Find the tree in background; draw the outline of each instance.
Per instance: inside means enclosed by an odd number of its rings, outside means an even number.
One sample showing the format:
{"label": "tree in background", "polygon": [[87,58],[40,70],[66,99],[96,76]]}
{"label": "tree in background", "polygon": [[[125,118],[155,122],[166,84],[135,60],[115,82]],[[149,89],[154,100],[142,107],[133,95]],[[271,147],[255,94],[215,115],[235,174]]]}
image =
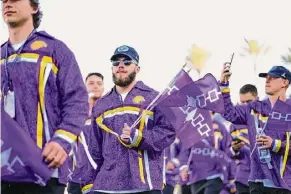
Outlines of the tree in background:
{"label": "tree in background", "polygon": [[209,52],[195,44],[194,43],[191,48],[187,57],[186,60],[191,67],[189,68],[197,70],[198,76],[200,79],[201,77],[201,72],[205,67],[206,63],[210,56]]}
{"label": "tree in background", "polygon": [[261,44],[256,40],[249,40],[245,38],[246,39],[244,39],[247,45],[243,47],[243,53],[241,53],[241,56],[249,56],[253,57],[254,64],[253,65],[255,75],[257,75],[257,59],[259,55],[265,55],[268,51],[270,48],[271,47],[264,45],[266,44]]}
{"label": "tree in background", "polygon": [[291,48],[288,48],[288,53],[284,55],[281,55],[281,59],[284,63],[289,64],[291,64]]}

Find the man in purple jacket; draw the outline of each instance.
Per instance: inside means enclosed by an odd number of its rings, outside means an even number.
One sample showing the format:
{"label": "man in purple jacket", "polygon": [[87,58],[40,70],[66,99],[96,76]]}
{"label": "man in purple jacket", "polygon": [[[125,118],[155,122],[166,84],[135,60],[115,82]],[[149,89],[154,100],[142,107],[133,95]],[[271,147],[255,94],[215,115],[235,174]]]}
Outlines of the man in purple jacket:
{"label": "man in purple jacket", "polygon": [[179,182],[179,172],[180,162],[178,158],[179,155],[181,150],[181,143],[179,139],[177,137],[174,142],[167,148],[165,149],[166,165],[166,185],[164,189],[163,190],[163,194],[173,194],[174,189],[176,184],[180,183]]}
{"label": "man in purple jacket", "polygon": [[78,65],[72,52],[64,43],[43,31],[37,32],[36,30],[40,24],[42,13],[39,9],[39,4],[38,0],[2,0],[2,12],[4,20],[8,27],[9,33],[9,40],[1,46],[1,91],[4,97],[1,103],[6,113],[18,123],[20,127],[28,133],[35,142],[39,149],[43,150],[43,156],[49,167],[54,169],[51,179],[44,188],[28,180],[29,176],[32,172],[28,172],[25,167],[14,173],[12,178],[5,177],[1,176],[1,193],[27,193],[31,194],[38,193],[63,193],[68,180],[68,162],[67,157],[74,145],[78,135],[79,135],[87,117],[88,110],[87,95],[83,80]]}
{"label": "man in purple jacket", "polygon": [[[79,136],[79,140],[74,148],[74,151],[70,159],[71,159],[73,174],[69,176],[70,180],[69,184],[68,185],[68,194],[82,194],[81,188],[82,189],[81,183],[83,175],[83,171],[85,167],[88,163],[91,164],[89,158],[88,153],[86,153],[85,148],[89,143],[89,137],[90,131],[91,119],[88,119],[85,124],[85,125],[82,130],[82,134],[83,135]],[[89,111],[88,118],[90,118],[92,111],[93,106],[96,101],[102,97],[104,90],[104,84],[103,80],[104,78],[102,74],[95,72],[91,73],[89,73],[85,79],[86,88],[89,95],[89,101],[88,99],[89,107]]]}
{"label": "man in purple jacket", "polygon": [[[111,58],[112,64],[112,74],[115,85],[110,92],[96,102],[93,108],[92,119],[92,130],[89,148],[91,154],[97,165],[96,170],[89,166],[84,177],[86,185],[82,189],[83,193],[87,193],[91,191],[95,193],[160,193],[165,183],[164,149],[172,144],[175,139],[175,133],[174,129],[161,112],[156,107],[152,110],[144,110],[157,95],[157,92],[140,81],[135,81],[135,77],[140,70],[138,53],[131,47],[124,45],[117,48]],[[131,129],[130,127],[142,113],[143,115],[140,122],[136,128]]]}
{"label": "man in purple jacket", "polygon": [[220,82],[223,95],[225,108],[226,110],[223,116],[228,120],[234,124],[241,125],[247,125],[251,151],[251,170],[249,178],[250,193],[254,194],[259,193],[291,193],[291,172],[290,168],[291,162],[289,154],[290,146],[290,136],[289,132],[268,129],[266,124],[273,105],[276,103],[277,99],[284,101],[290,105],[291,101],[286,99],[286,91],[291,82],[291,74],[289,70],[282,66],[273,66],[268,73],[260,73],[259,76],[266,78],[265,87],[266,94],[269,95],[268,99],[261,101],[257,100],[246,105],[233,106],[229,94],[228,81],[231,74],[229,70],[229,65],[225,63]]}
{"label": "man in purple jacket", "polygon": [[[214,148],[218,150],[220,150],[224,152],[229,156],[230,156],[231,142],[231,136],[229,132],[227,131],[226,124],[220,120],[214,120],[213,122],[214,136]],[[224,176],[223,177],[223,181],[225,185],[223,191],[220,192],[220,194],[231,193],[236,193],[236,187],[234,181],[236,168],[234,162],[228,164],[228,165],[224,167],[226,168],[222,167]]]}
{"label": "man in purple jacket", "polygon": [[[239,194],[248,194],[250,193],[248,184],[248,180],[250,172],[250,146],[247,127],[244,125],[232,125],[231,127],[232,145],[231,154],[232,158],[236,161],[237,167],[235,181],[238,193]],[[256,100],[258,95],[257,88],[253,85],[249,84],[245,84],[240,90],[240,103],[242,104],[246,104],[252,102]]]}
{"label": "man in purple jacket", "polygon": [[[216,160],[210,157],[211,153],[209,150],[215,149],[215,140],[213,136],[210,136],[197,143],[192,147],[184,151],[179,155],[180,165],[180,173],[182,181],[187,182],[190,186],[192,194],[219,194],[222,190],[224,186],[223,181],[223,174],[224,174],[222,165]],[[205,155],[209,157],[207,161],[205,161]]]}

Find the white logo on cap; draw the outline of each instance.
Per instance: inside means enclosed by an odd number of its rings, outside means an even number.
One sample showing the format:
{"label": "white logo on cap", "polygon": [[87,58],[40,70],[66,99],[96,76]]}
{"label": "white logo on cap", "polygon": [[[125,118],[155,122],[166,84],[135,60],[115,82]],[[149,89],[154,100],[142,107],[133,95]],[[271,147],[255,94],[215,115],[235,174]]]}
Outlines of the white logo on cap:
{"label": "white logo on cap", "polygon": [[118,51],[121,52],[125,52],[129,50],[130,49],[126,46],[122,46],[118,48]]}
{"label": "white logo on cap", "polygon": [[283,77],[285,78],[286,77],[286,73],[283,73],[282,76]]}

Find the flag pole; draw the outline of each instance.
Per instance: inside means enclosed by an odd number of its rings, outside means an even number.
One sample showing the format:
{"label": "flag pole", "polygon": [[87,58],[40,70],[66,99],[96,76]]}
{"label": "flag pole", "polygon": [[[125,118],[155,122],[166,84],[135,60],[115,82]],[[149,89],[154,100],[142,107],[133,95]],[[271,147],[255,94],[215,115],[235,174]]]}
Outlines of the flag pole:
{"label": "flag pole", "polygon": [[[168,85],[167,83],[167,87],[158,94],[147,107],[145,110],[146,111],[150,111],[154,108],[154,104],[164,93],[167,89],[170,83],[172,83],[173,80],[171,80],[171,81]],[[130,128],[132,129],[133,128],[137,126],[137,125],[141,120],[144,115],[143,116],[143,112],[131,126]],[[185,71],[184,69],[187,65],[187,63],[185,63],[180,70],[180,71],[183,70]],[[191,70],[191,68],[186,71],[188,73],[191,71]]]}

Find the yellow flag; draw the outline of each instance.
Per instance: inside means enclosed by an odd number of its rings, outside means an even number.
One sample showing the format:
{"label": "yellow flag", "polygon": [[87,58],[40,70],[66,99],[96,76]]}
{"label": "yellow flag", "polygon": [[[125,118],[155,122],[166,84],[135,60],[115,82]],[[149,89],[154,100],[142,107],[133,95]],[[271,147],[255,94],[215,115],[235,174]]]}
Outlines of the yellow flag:
{"label": "yellow flag", "polygon": [[208,59],[210,55],[209,54],[207,51],[201,48],[197,45],[193,45],[191,49],[189,54],[188,59],[192,66],[191,68],[198,70],[196,71],[201,71],[205,66],[206,62]]}

